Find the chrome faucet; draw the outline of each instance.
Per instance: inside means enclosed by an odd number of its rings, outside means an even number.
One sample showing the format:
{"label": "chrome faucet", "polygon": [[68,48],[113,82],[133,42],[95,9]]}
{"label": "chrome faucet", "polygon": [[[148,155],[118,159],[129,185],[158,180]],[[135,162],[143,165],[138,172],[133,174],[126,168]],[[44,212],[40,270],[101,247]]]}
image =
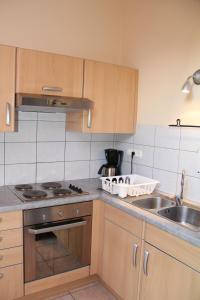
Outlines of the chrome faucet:
{"label": "chrome faucet", "polygon": [[184,184],[185,182],[185,170],[182,170],[181,179],[181,188],[180,195],[177,195],[175,198],[176,204],[177,206],[181,206],[183,201]]}

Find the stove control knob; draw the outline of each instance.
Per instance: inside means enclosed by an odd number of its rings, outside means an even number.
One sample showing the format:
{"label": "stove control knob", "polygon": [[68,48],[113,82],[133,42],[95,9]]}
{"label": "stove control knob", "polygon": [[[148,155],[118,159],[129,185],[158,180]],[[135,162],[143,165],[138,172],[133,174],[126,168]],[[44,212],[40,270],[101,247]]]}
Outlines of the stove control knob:
{"label": "stove control knob", "polygon": [[78,188],[78,193],[81,193],[79,194],[83,193],[83,190],[81,188]]}
{"label": "stove control knob", "polygon": [[63,211],[58,211],[57,215],[58,213],[58,216],[63,217],[64,216]]}

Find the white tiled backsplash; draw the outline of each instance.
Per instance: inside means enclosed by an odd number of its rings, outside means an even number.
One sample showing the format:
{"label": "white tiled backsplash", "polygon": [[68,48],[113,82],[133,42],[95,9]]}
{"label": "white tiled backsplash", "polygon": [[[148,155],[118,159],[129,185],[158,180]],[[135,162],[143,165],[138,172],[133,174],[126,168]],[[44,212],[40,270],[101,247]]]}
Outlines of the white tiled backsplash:
{"label": "white tiled backsplash", "polygon": [[[183,169],[186,171],[186,177],[184,191],[184,197],[192,201],[200,203],[200,129],[196,128],[171,128],[167,126],[161,126],[143,125],[139,124],[135,135],[116,135],[114,144],[118,149],[126,151],[130,149],[142,150],[143,154],[142,158],[134,158],[133,172],[138,174],[154,178],[160,181],[160,191],[172,194],[180,194],[180,187],[181,173]],[[123,173],[130,173],[130,157],[126,153],[124,157],[123,168],[122,166]]]}
{"label": "white tiled backsplash", "polygon": [[25,113],[19,112],[17,124],[19,132],[0,134],[0,185],[9,184],[40,182],[58,180],[86,178],[93,178],[98,176],[97,173],[99,168],[105,161],[104,149],[113,147],[114,135],[110,134],[85,134],[69,132],[65,132],[65,114],[51,114],[28,112]]}
{"label": "white tiled backsplash", "polygon": [[124,151],[124,159],[122,167],[122,172],[127,174],[130,173],[130,155],[126,154],[128,149],[142,150],[142,158],[134,158],[133,170],[135,173],[154,178],[160,181],[160,190],[168,193],[175,194],[180,192],[180,186],[181,170],[186,169],[186,179],[184,191],[185,198],[193,201],[200,202],[200,129],[178,128],[170,128],[166,126],[138,125],[135,135],[119,134],[87,134],[68,132],[65,131],[65,114],[25,113],[20,112],[17,123],[19,132],[0,134],[0,185],[21,183],[40,182],[51,180],[63,180],[85,178],[93,178],[98,177],[97,173],[99,168],[105,161],[104,149],[114,147]]}

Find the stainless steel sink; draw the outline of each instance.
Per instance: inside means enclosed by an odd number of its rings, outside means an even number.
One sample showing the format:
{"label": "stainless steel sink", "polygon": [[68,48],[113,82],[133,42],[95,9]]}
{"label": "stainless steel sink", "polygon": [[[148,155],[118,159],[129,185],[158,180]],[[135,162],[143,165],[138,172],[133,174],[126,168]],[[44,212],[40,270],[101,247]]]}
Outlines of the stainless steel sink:
{"label": "stainless steel sink", "polygon": [[190,208],[186,206],[176,206],[174,207],[166,208],[158,211],[157,213],[161,216],[173,221],[190,229],[196,231],[200,231],[200,211]]}
{"label": "stainless steel sink", "polygon": [[149,198],[133,201],[131,204],[144,209],[151,210],[158,210],[162,208],[175,206],[175,202],[170,200],[171,199],[166,199],[159,197],[151,197],[153,198]]}

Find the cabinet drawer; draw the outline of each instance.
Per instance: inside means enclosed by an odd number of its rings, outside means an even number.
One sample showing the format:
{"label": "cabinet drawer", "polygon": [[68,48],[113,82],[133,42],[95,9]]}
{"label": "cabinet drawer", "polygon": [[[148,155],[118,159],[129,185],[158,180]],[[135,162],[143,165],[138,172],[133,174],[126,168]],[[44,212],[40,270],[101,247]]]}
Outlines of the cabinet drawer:
{"label": "cabinet drawer", "polygon": [[8,249],[0,250],[0,268],[3,267],[9,266],[22,263],[23,261],[23,247],[17,247]]}
{"label": "cabinet drawer", "polygon": [[0,268],[0,299],[5,300],[12,300],[23,296],[23,264],[13,266],[4,268]]}
{"label": "cabinet drawer", "polygon": [[0,213],[0,230],[5,230],[9,229],[18,228],[22,227],[22,212],[20,211],[10,212]]}
{"label": "cabinet drawer", "polygon": [[11,248],[11,247],[22,246],[23,244],[23,237],[22,228],[18,228],[20,229],[15,229],[0,231],[0,249]]}
{"label": "cabinet drawer", "polygon": [[139,237],[142,237],[143,227],[143,221],[127,214],[121,211],[120,210],[109,205],[106,205],[105,210],[105,218],[106,218],[114,223],[128,231],[133,234]]}

